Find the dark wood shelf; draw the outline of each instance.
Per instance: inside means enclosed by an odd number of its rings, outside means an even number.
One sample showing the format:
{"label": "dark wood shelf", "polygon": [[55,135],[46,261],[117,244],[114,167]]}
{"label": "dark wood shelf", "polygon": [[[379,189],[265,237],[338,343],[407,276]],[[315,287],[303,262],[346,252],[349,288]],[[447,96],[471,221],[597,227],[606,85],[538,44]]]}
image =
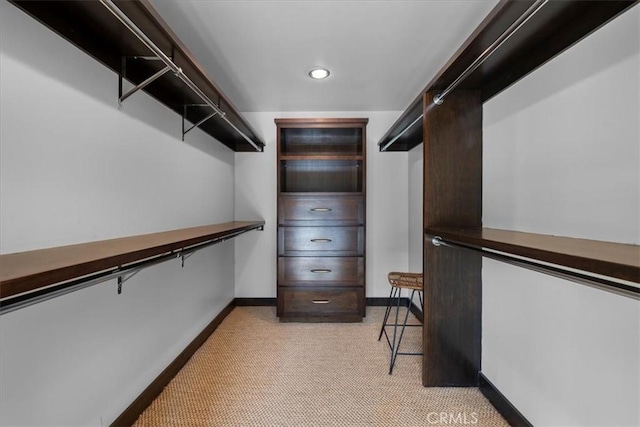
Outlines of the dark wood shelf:
{"label": "dark wood shelf", "polygon": [[619,279],[640,283],[640,246],[634,245],[584,239],[521,232],[497,229],[484,228],[429,227],[424,230],[428,235],[439,236],[448,241],[473,247],[490,249],[510,254]]}
{"label": "dark wood shelf", "polygon": [[[164,67],[161,61],[133,59],[151,55],[148,48],[97,0],[74,1],[56,0],[49,1],[9,0],[16,6],[112,70],[137,85]],[[148,0],[115,0],[114,2],[147,36],[156,45],[223,111],[227,119],[250,139],[262,150],[265,145],[257,133],[241,115],[157,12]],[[200,97],[169,71],[142,90],[183,117],[186,105],[203,103]],[[219,116],[215,116],[202,124],[199,128],[234,151],[255,151],[257,150]],[[211,113],[211,108],[197,107],[187,107],[185,118],[192,123],[197,123]],[[114,96],[118,88],[114,86]]]}
{"label": "dark wood shelf", "polygon": [[233,236],[240,232],[263,228],[264,221],[243,222],[235,221],[224,223],[169,231],[72,245],[17,253],[0,255],[0,298],[5,298],[26,292],[30,292],[50,285],[110,269],[212,240]]}
{"label": "dark wood shelf", "polygon": [[349,129],[354,127],[354,125],[366,125],[368,122],[368,118],[276,118],[275,123],[283,129],[290,128],[298,128],[305,129],[311,127],[318,129],[324,129],[322,128],[331,129],[342,128]]}
{"label": "dark wood shelf", "polygon": [[301,154],[299,155],[281,155],[279,160],[308,160],[312,161],[319,160],[347,160],[359,161],[363,160],[363,155],[333,154],[315,154],[305,155]]}
{"label": "dark wood shelf", "polygon": [[[546,4],[500,47],[477,69],[473,72],[458,86],[456,90],[480,90],[482,103],[493,97],[637,3],[637,0],[607,0],[573,1],[550,1]],[[444,90],[461,74],[508,28],[533,4],[535,0],[502,0],[490,13],[397,120],[378,143],[382,148],[423,114],[423,96],[424,92]],[[420,120],[388,147],[386,151],[408,151],[423,141],[422,124]]]}

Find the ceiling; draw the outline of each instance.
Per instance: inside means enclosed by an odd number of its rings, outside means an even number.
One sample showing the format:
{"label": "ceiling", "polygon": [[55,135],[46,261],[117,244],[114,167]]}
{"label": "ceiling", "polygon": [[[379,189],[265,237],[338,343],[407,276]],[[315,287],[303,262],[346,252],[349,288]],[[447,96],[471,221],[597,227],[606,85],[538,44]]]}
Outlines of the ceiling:
{"label": "ceiling", "polygon": [[[497,0],[202,0],[152,0],[153,5],[239,110],[244,112],[265,111],[401,111],[407,107],[496,4]],[[331,70],[329,78],[319,81],[311,80],[306,73],[316,65]]]}

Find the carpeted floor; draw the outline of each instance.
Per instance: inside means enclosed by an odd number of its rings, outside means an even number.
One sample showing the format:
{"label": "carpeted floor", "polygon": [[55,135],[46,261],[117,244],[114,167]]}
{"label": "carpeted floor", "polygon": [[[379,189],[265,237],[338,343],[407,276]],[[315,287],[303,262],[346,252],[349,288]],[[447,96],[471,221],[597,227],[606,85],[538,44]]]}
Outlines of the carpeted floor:
{"label": "carpeted floor", "polygon": [[[364,323],[346,324],[320,324],[278,323],[274,307],[236,307],[163,392],[140,417],[135,426],[438,426],[467,425],[495,427],[508,425],[476,388],[424,388],[421,384],[421,356],[399,356],[392,376],[388,375],[389,350],[385,340],[377,341],[379,327],[384,311],[383,307],[369,307]],[[408,328],[402,351],[421,351],[421,328]]]}

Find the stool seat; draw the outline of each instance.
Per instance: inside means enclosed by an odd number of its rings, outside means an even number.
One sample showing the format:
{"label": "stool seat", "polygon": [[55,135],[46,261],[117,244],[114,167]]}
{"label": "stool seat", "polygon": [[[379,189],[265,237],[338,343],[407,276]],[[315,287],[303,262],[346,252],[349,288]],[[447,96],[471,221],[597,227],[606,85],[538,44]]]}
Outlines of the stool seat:
{"label": "stool seat", "polygon": [[388,275],[388,280],[391,286],[408,289],[414,289],[418,291],[423,291],[423,274],[421,273],[394,272],[389,272]]}
{"label": "stool seat", "polygon": [[[422,352],[400,352],[399,350],[406,327],[421,327],[421,324],[408,324],[408,319],[411,306],[413,302],[414,295],[418,293],[421,310],[423,306],[423,273],[414,273],[393,271],[388,274],[388,280],[391,286],[391,291],[382,324],[378,340],[380,341],[384,334],[391,351],[389,374],[392,374],[395,363],[398,355],[422,355]],[[406,307],[403,323],[399,323],[399,314],[401,306]],[[395,322],[391,323],[387,323],[394,305],[395,305]],[[393,326],[393,333],[391,338],[387,333],[386,326]],[[402,299],[402,289],[410,291],[410,296]],[[400,334],[397,333],[400,326]],[[401,301],[407,304],[401,304]]]}

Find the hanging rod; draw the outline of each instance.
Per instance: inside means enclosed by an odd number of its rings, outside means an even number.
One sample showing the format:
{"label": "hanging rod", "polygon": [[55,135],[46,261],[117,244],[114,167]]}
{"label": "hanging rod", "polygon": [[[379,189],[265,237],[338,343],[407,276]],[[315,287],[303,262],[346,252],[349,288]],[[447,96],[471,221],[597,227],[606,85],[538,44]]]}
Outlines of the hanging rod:
{"label": "hanging rod", "polygon": [[467,69],[463,72],[442,92],[433,97],[433,101],[436,105],[440,105],[448,94],[453,90],[470,74],[474,71],[505,42],[514,34],[532,17],[550,0],[538,0],[528,9],[511,25],[489,46],[476,59]]}
{"label": "hanging rod", "polygon": [[108,10],[126,27],[172,71],[178,77],[228,124],[252,146],[259,152],[262,151],[247,135],[240,130],[226,117],[224,112],[187,76],[183,72],[160,48],[147,37],[142,30],[138,27],[114,4],[112,0],[100,0],[100,3]]}
{"label": "hanging rod", "polygon": [[424,117],[424,113],[418,117],[411,123],[406,127],[397,135],[380,149],[381,152],[383,152],[405,133],[412,127],[420,120]]}
{"label": "hanging rod", "polygon": [[439,236],[430,236],[432,245],[437,246],[443,246],[463,249],[479,253],[483,256],[513,265],[581,284],[630,298],[640,300],[640,288],[634,286],[616,282],[602,278],[591,276],[574,271],[560,268],[545,264],[507,255],[484,249],[448,241]]}
{"label": "hanging rod", "polygon": [[196,252],[209,246],[220,243],[252,230],[261,230],[261,227],[246,230],[242,230],[220,237],[155,256],[142,260],[68,281],[49,287],[7,298],[0,301],[0,315],[2,315],[89,287],[114,279],[118,277],[118,294],[120,294],[123,283],[141,270],[161,263],[171,259],[182,258],[182,267],[184,267],[184,260]]}

